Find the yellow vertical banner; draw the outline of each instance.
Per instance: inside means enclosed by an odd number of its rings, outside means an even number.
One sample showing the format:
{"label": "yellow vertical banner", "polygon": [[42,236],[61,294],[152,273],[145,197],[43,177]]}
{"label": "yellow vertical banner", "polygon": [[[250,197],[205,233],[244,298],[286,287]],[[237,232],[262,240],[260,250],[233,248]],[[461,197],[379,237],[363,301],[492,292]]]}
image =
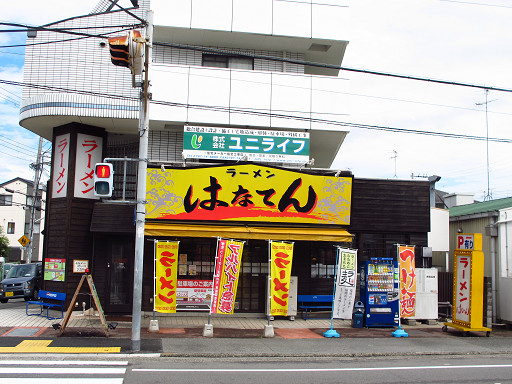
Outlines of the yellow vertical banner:
{"label": "yellow vertical banner", "polygon": [[178,259],[178,254],[179,242],[156,241],[155,244],[155,286],[154,309],[155,311],[165,313],[176,313],[176,295],[177,281]]}
{"label": "yellow vertical banner", "polygon": [[270,253],[271,263],[270,270],[271,274],[270,293],[271,298],[270,315],[275,316],[286,316],[288,311],[289,291],[293,254],[293,243],[277,242],[270,242]]}
{"label": "yellow vertical banner", "polygon": [[400,317],[404,318],[415,316],[416,292],[415,256],[415,250],[414,246],[398,246],[398,253],[400,277]]}
{"label": "yellow vertical banner", "polygon": [[218,239],[217,255],[214,279],[211,313],[233,314],[238,282],[239,272],[240,272],[243,249],[244,242],[234,240]]}

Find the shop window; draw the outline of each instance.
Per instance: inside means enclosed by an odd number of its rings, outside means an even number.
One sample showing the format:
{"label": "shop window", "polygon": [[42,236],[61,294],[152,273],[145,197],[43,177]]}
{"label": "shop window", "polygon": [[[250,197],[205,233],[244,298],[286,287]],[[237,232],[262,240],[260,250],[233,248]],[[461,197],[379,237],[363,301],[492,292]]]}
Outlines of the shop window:
{"label": "shop window", "polygon": [[7,234],[14,234],[15,232],[15,223],[13,222],[8,222],[7,229]]}
{"label": "shop window", "polygon": [[311,278],[333,278],[335,270],[336,262],[336,251],[335,246],[331,248],[311,248]]}

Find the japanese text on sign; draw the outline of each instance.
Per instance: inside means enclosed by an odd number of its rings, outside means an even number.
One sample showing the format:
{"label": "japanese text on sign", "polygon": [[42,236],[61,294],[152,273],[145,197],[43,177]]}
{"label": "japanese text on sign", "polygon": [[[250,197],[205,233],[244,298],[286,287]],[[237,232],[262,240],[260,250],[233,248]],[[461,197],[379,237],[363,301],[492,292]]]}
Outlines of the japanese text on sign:
{"label": "japanese text on sign", "polygon": [[288,311],[289,292],[293,254],[293,243],[275,242],[271,242],[270,246],[271,258],[271,296],[270,315],[286,316]]}
{"label": "japanese text on sign", "polygon": [[295,163],[304,163],[309,161],[309,132],[298,132],[276,131],[207,127],[187,126],[184,129],[183,155],[187,158],[215,159],[226,160],[237,160],[246,155],[250,161],[260,161]]}
{"label": "japanese text on sign", "polygon": [[415,315],[416,299],[416,285],[415,262],[415,256],[414,247],[400,246],[398,247],[399,257],[400,281],[400,317],[412,317]]}
{"label": "japanese text on sign", "polygon": [[456,291],[455,316],[456,320],[468,323],[470,322],[471,300],[470,302],[471,284],[471,259],[469,256],[455,255],[456,259],[456,283],[455,287]]}
{"label": "japanese text on sign", "polygon": [[311,175],[253,164],[242,165],[183,169],[148,169],[147,192],[147,219],[170,220],[204,220],[311,223],[325,224],[350,224],[350,217],[352,178]]}
{"label": "japanese text on sign", "polygon": [[337,248],[338,269],[336,275],[336,280],[334,296],[333,311],[333,318],[348,319],[352,317],[352,312],[355,300],[357,275],[356,271],[357,261],[357,251],[355,250]]}
{"label": "japanese text on sign", "polygon": [[75,175],[75,197],[91,199],[97,199],[94,194],[94,172],[95,164],[102,161],[102,138],[83,134],[77,134],[77,141]]}
{"label": "japanese text on sign", "polygon": [[52,198],[66,197],[67,193],[67,187],[69,160],[69,155],[70,133],[58,136],[55,138],[54,151],[54,156],[52,164],[53,168],[52,185]]}
{"label": "japanese text on sign", "polygon": [[243,242],[223,239],[218,239],[218,249],[213,288],[213,295],[211,313],[233,314],[239,275],[243,250]]}
{"label": "japanese text on sign", "polygon": [[154,307],[155,311],[165,313],[176,313],[177,269],[178,264],[177,260],[178,256],[178,252],[179,242],[157,242],[155,244],[155,288]]}

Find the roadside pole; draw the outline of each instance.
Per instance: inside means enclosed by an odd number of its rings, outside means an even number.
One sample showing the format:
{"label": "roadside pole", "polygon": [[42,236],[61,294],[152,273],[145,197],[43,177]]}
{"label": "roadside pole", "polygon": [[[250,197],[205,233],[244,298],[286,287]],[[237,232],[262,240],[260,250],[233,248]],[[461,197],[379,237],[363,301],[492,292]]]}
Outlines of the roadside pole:
{"label": "roadside pole", "polygon": [[42,167],[41,155],[43,138],[40,136],[36,163],[34,169],[34,178],[32,196],[32,202],[30,206],[29,239],[29,243],[27,244],[26,259],[26,263],[30,263],[32,258],[33,241],[35,218],[36,205],[37,201],[40,177],[40,167]]}
{"label": "roadside pole", "polygon": [[136,352],[140,351],[141,343],[140,331],[141,325],[142,285],[143,268],[144,246],[145,212],[146,184],[148,156],[149,113],[149,66],[151,58],[153,33],[153,12],[148,10],[146,18],[147,22],[145,52],[145,75],[143,83],[140,105],[139,124],[139,158],[137,180],[137,188],[136,225],[135,246],[134,279],[132,318],[132,336],[131,341],[132,351]]}

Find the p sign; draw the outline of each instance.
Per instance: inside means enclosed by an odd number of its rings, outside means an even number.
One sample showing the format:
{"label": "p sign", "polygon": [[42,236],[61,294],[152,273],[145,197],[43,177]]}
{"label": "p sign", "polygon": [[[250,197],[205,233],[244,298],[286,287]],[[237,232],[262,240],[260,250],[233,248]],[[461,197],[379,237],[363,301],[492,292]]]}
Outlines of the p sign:
{"label": "p sign", "polygon": [[457,234],[456,241],[456,249],[464,250],[481,251],[482,249],[482,233],[475,233],[473,234]]}
{"label": "p sign", "polygon": [[457,249],[461,249],[472,250],[474,249],[474,236],[471,234],[459,234],[458,233],[456,242],[457,244]]}

